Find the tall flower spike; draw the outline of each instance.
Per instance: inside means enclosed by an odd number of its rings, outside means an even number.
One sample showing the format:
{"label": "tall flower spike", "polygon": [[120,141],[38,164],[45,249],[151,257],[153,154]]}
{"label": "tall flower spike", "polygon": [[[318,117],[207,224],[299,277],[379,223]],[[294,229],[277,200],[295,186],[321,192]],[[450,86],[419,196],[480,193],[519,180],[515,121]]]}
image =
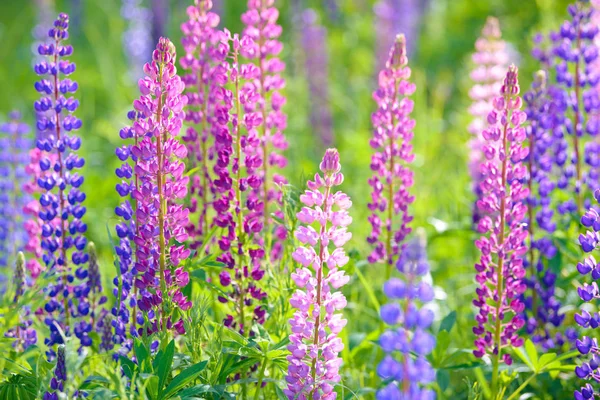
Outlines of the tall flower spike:
{"label": "tall flower spike", "polygon": [[288,144],[283,132],[287,125],[287,117],[281,108],[285,105],[286,99],[279,91],[285,87],[285,81],[281,74],[285,69],[285,64],[279,57],[284,45],[279,40],[283,28],[277,23],[279,15],[278,9],[274,6],[275,0],[248,0],[248,10],[240,17],[245,26],[244,36],[251,41],[241,48],[241,55],[254,62],[258,70],[258,75],[253,82],[259,97],[252,108],[260,113],[263,123],[258,127],[263,161],[261,171],[263,182],[261,192],[257,192],[257,196],[263,204],[263,222],[267,235],[267,244],[270,244],[273,235],[277,240],[273,241],[271,257],[277,260],[281,254],[282,246],[281,242],[286,238],[286,231],[283,226],[277,225],[272,232],[272,224],[270,213],[274,213],[282,219],[281,206],[282,196],[276,186],[287,182],[285,178],[278,173],[287,165],[287,161],[282,152],[287,149]]}
{"label": "tall flower spike", "polygon": [[500,96],[494,99],[494,109],[487,116],[488,126],[481,135],[487,142],[482,148],[487,160],[481,165],[482,180],[480,186],[482,197],[476,204],[482,216],[478,223],[478,231],[485,235],[474,242],[481,253],[480,262],[475,265],[478,287],[473,303],[479,310],[473,330],[476,336],[474,355],[480,357],[489,353],[493,360],[492,389],[494,395],[498,389],[498,368],[501,361],[512,364],[511,356],[503,349],[522,345],[523,341],[517,333],[525,323],[521,315],[525,306],[519,299],[526,287],[522,280],[524,276],[523,257],[527,252],[525,244],[528,233],[523,223],[527,210],[525,202],[530,191],[521,183],[526,176],[526,169],[522,162],[528,156],[528,149],[521,146],[526,138],[525,130],[521,125],[526,121],[526,114],[520,110],[522,103],[519,93],[517,68],[511,64],[500,91]]}
{"label": "tall flower spike", "polygon": [[28,125],[21,122],[19,112],[12,112],[9,116],[11,121],[0,125],[0,292],[4,292],[6,288],[6,281],[13,273],[7,268],[15,264],[17,252],[23,250],[28,240],[28,236],[24,226],[25,218],[23,208],[32,198],[23,188],[27,180],[26,167],[29,160],[28,151],[32,146],[32,141],[27,136],[30,130]]}
{"label": "tall flower spike", "polygon": [[[193,305],[180,290],[189,283],[189,275],[179,265],[191,252],[182,244],[189,238],[186,232],[189,210],[179,203],[186,196],[189,178],[184,175],[185,166],[182,160],[187,156],[187,149],[178,139],[184,115],[183,108],[186,104],[186,98],[182,95],[185,85],[176,73],[175,60],[175,47],[169,39],[161,38],[152,55],[152,62],[144,65],[145,77],[139,81],[139,87],[142,95],[133,104],[136,111],[147,117],[134,122],[133,129],[140,141],[131,148],[131,154],[137,158],[135,169],[138,185],[134,187],[123,188],[122,196],[130,190],[136,202],[137,231],[134,238],[136,244],[135,285],[138,289],[137,306],[147,317],[148,323],[145,328],[147,334],[172,329],[181,334],[185,332],[181,313],[175,313],[176,321],[172,318],[175,310],[186,311]],[[143,327],[137,332],[141,335]]]}
{"label": "tall flower spike", "polygon": [[415,199],[408,191],[413,184],[413,172],[406,166],[414,160],[413,148],[411,144],[415,122],[410,116],[415,103],[408,97],[415,92],[415,85],[409,81],[411,70],[407,65],[405,36],[399,34],[389,54],[386,68],[379,73],[379,88],[372,94],[379,108],[372,114],[373,134],[370,144],[375,151],[371,160],[373,175],[368,181],[371,188],[371,202],[367,205],[372,213],[369,218],[372,229],[367,241],[375,247],[367,259],[373,263],[381,261],[386,264],[386,277],[390,278],[395,258],[399,252],[399,246],[411,231],[408,224],[412,219],[408,212],[408,207]]}
{"label": "tall flower spike", "polygon": [[67,379],[65,348],[63,344],[58,347],[58,353],[54,376],[52,378],[50,382],[50,390],[45,393],[42,400],[59,400],[59,393],[64,393],[65,389],[64,386]]}
{"label": "tall flower spike", "polygon": [[[218,100],[216,113],[218,126],[216,138],[217,160],[215,167],[217,178],[214,182],[219,197],[214,203],[214,208],[217,213],[215,224],[224,229],[224,234],[218,241],[219,248],[223,253],[217,258],[228,267],[219,274],[220,285],[231,289],[227,298],[220,296],[219,301],[231,304],[231,310],[224,322],[225,326],[236,329],[243,334],[250,334],[252,325],[256,322],[262,324],[265,320],[266,311],[261,304],[255,304],[266,298],[266,293],[257,284],[265,275],[260,262],[265,254],[259,236],[263,229],[262,217],[263,203],[257,196],[263,183],[258,171],[263,162],[259,149],[260,141],[257,129],[262,123],[261,113],[255,110],[255,102],[260,98],[253,83],[259,77],[259,69],[252,64],[240,64],[239,57],[240,50],[247,51],[254,46],[253,40],[245,36],[240,40],[237,34],[232,38],[227,30],[222,37],[221,46],[231,53],[233,63],[228,73],[233,92],[223,86],[216,92]],[[230,50],[230,41],[234,44]]]}
{"label": "tall flower spike", "polygon": [[333,122],[330,101],[329,86],[329,64],[327,44],[327,29],[317,21],[317,14],[313,9],[309,9],[302,12],[302,43],[305,66],[305,72],[309,88],[311,108],[310,113],[310,119],[311,125],[321,139],[321,145],[327,146],[331,146],[334,141]]}
{"label": "tall flower spike", "polygon": [[385,357],[377,367],[377,375],[388,383],[376,393],[376,400],[414,399],[435,400],[435,391],[421,387],[435,381],[435,372],[425,357],[435,348],[435,338],[427,332],[434,318],[433,311],[425,307],[419,307],[419,303],[424,304],[433,301],[434,295],[433,287],[422,278],[429,273],[425,237],[421,235],[408,243],[403,249],[396,265],[403,278],[391,278],[384,285],[384,293],[390,299],[396,301],[382,306],[380,313],[382,320],[389,327],[381,336],[379,341],[385,353]]}
{"label": "tall flower spike", "polygon": [[[215,137],[220,126],[216,121],[218,117],[215,113],[218,93],[226,77],[226,67],[222,65],[226,60],[227,54],[220,45],[220,33],[217,29],[220,20],[218,15],[212,11],[212,0],[195,0],[195,4],[187,8],[188,20],[180,26],[183,33],[182,43],[186,54],[179,61],[186,74],[182,78],[186,86],[186,95],[188,102],[185,111],[185,121],[190,125],[183,137],[188,149],[188,158],[187,167],[189,171],[198,170],[192,177],[190,191],[190,213],[196,214],[187,228],[192,241],[191,248],[195,249],[203,245],[203,238],[211,228],[209,214],[216,193],[213,182],[212,167],[215,162]],[[215,78],[222,78],[221,82]]]}
{"label": "tall flower spike", "polygon": [[[486,159],[483,148],[487,143],[481,134],[486,126],[486,118],[488,113],[494,109],[493,101],[499,92],[507,68],[508,56],[506,49],[506,44],[501,38],[501,34],[498,19],[489,16],[480,36],[475,43],[475,52],[472,56],[474,67],[470,75],[473,85],[468,94],[473,102],[469,109],[473,119],[468,129],[472,136],[469,142],[470,154],[469,166],[473,187],[477,201],[483,196],[480,189],[483,178],[481,175],[480,166]],[[473,219],[476,224],[480,216],[476,204],[473,211]]]}
{"label": "tall flower spike", "polygon": [[35,83],[35,88],[42,96],[34,105],[35,110],[41,112],[36,127],[47,134],[37,140],[37,148],[41,151],[39,165],[41,173],[37,183],[41,189],[39,218],[43,221],[41,246],[45,253],[42,258],[46,266],[57,278],[56,283],[49,285],[45,290],[48,300],[44,308],[46,313],[45,321],[51,332],[45,342],[53,356],[52,345],[63,343],[60,329],[67,335],[75,333],[83,347],[91,345],[89,333],[93,327],[86,319],[90,310],[84,283],[76,283],[87,278],[88,271],[86,267],[89,257],[85,250],[87,241],[84,235],[88,227],[81,221],[87,210],[82,204],[86,197],[80,188],[84,180],[76,171],[84,166],[84,159],[76,154],[81,145],[81,139],[74,133],[83,125],[73,114],[80,102],[69,95],[77,91],[78,84],[67,77],[75,71],[75,64],[65,59],[73,53],[72,46],[63,44],[68,37],[69,17],[61,13],[47,35],[53,43],[40,45],[37,52],[48,59],[35,65],[35,72],[43,78]]}
{"label": "tall flower spike", "polygon": [[13,346],[17,351],[23,351],[37,342],[37,332],[32,327],[32,321],[30,317],[30,309],[28,305],[19,304],[20,299],[24,295],[26,283],[25,268],[25,258],[22,252],[19,252],[16,259],[16,266],[14,274],[13,285],[14,296],[13,299],[13,306],[19,314],[19,318],[16,327],[9,329],[3,336],[15,339]]}
{"label": "tall flower spike", "polygon": [[[573,394],[576,400],[584,400],[596,398],[600,394],[594,386],[600,379],[600,348],[598,344],[597,334],[593,330],[597,331],[600,325],[600,314],[596,312],[589,312],[590,308],[584,307],[574,318],[577,324],[588,331],[589,336],[585,335],[576,340],[576,347],[584,359],[581,365],[576,367],[575,372],[578,378],[594,384],[587,383]],[[584,303],[596,304],[600,298],[600,290],[597,283],[600,278],[600,266],[592,254],[583,261],[577,264],[577,269],[585,283],[577,289],[579,296]],[[600,217],[597,211],[598,205],[593,205],[581,218],[581,223],[588,231],[584,234],[580,234],[579,239],[582,250],[586,253],[591,253],[598,250],[600,242]],[[597,189],[594,195],[597,203],[600,202],[600,189]]]}
{"label": "tall flower spike", "polygon": [[343,247],[353,235],[346,228],[353,222],[348,212],[352,204],[350,198],[341,191],[334,192],[336,186],[342,185],[343,179],[339,156],[337,149],[327,149],[320,166],[321,174],[315,174],[314,180],[307,182],[308,189],[299,197],[304,206],[297,216],[302,225],[296,230],[296,237],[303,245],[294,250],[293,259],[301,265],[291,275],[298,288],[290,299],[290,303],[296,310],[290,321],[291,327],[288,361],[287,387],[284,391],[288,399],[306,400],[313,399],[335,399],[337,395],[334,390],[334,385],[340,381],[339,369],[343,360],[337,355],[345,347],[338,335],[347,322],[339,312],[346,306],[346,299],[339,289],[348,282],[349,278],[341,268],[349,261]]}

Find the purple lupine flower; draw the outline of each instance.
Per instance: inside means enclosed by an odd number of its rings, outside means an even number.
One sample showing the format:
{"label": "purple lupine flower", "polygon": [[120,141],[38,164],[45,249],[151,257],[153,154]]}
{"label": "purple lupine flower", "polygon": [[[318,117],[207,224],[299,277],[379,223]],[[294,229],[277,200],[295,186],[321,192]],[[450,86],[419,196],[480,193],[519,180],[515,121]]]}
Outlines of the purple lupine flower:
{"label": "purple lupine flower", "polygon": [[112,321],[113,317],[110,313],[106,312],[98,322],[97,327],[100,331],[101,337],[101,341],[98,349],[108,352],[114,348],[114,339]]}
{"label": "purple lupine flower", "polygon": [[286,99],[280,92],[285,86],[285,81],[281,74],[285,69],[285,64],[279,56],[284,46],[279,39],[283,28],[277,24],[279,10],[274,6],[275,0],[248,0],[248,10],[242,15],[241,19],[244,25],[244,37],[249,39],[248,44],[240,49],[240,55],[252,61],[258,70],[258,74],[253,83],[259,97],[253,104],[255,108],[251,109],[260,113],[263,122],[258,128],[263,162],[261,170],[261,176],[263,181],[261,193],[254,189],[263,209],[263,223],[267,236],[267,240],[271,246],[271,258],[275,260],[279,259],[283,248],[282,244],[286,238],[287,232],[284,226],[276,224],[272,230],[273,223],[270,214],[274,213],[278,218],[284,218],[281,210],[282,194],[276,187],[287,182],[286,178],[279,173],[287,164],[287,160],[282,153],[287,149],[288,143],[283,133],[287,125],[287,117],[281,108],[286,104]]}
{"label": "purple lupine flower", "polygon": [[[501,38],[501,33],[498,20],[493,17],[488,17],[481,35],[477,40],[475,44],[476,51],[472,56],[474,67],[470,75],[473,85],[468,94],[473,101],[469,110],[474,119],[468,128],[472,136],[469,142],[470,153],[469,168],[473,185],[473,189],[476,196],[476,201],[483,197],[480,189],[482,178],[480,166],[486,159],[483,151],[486,141],[481,134],[486,126],[486,118],[489,112],[493,110],[493,102],[499,91],[507,68],[508,56],[506,49],[506,44]],[[473,219],[476,224],[480,217],[478,208],[475,204],[473,212]]]}
{"label": "purple lupine flower", "polygon": [[45,322],[50,330],[50,336],[44,340],[49,349],[49,357],[53,356],[52,345],[63,343],[62,330],[67,337],[74,333],[79,339],[82,346],[91,346],[91,340],[89,336],[92,326],[87,320],[90,308],[84,283],[77,284],[88,277],[87,264],[89,257],[85,250],[88,241],[83,235],[88,228],[82,219],[87,210],[82,204],[86,197],[80,188],[85,178],[75,171],[84,166],[84,159],[76,154],[81,145],[81,139],[74,134],[82,125],[82,121],[73,115],[79,104],[78,100],[70,96],[78,87],[77,83],[66,77],[75,72],[75,64],[66,59],[74,52],[72,46],[63,44],[68,37],[68,16],[62,12],[47,34],[53,43],[40,45],[38,49],[40,55],[46,56],[48,60],[35,64],[35,72],[43,78],[35,83],[35,89],[43,96],[33,104],[36,111],[45,112],[54,110],[38,118],[37,128],[48,134],[37,140],[37,147],[42,153],[39,163],[42,174],[37,182],[41,190],[39,218],[43,221],[41,246],[45,253],[42,258],[48,270],[56,275],[57,281],[44,289],[48,299],[45,308]]}
{"label": "purple lupine flower", "polygon": [[[215,224],[224,229],[224,234],[218,241],[219,248],[223,253],[217,258],[228,267],[220,273],[219,278],[222,287],[232,287],[228,298],[220,297],[220,301],[225,303],[230,302],[232,311],[227,316],[224,322],[225,326],[236,329],[243,334],[250,334],[253,322],[264,323],[266,314],[264,307],[255,303],[263,300],[267,294],[256,284],[263,278],[265,271],[261,268],[260,261],[264,256],[264,251],[258,236],[263,229],[263,203],[257,196],[263,183],[258,171],[263,162],[260,150],[260,140],[257,129],[262,123],[261,113],[257,111],[255,103],[260,97],[254,84],[259,75],[259,69],[252,64],[239,64],[239,55],[241,51],[248,52],[254,45],[253,40],[245,35],[241,40],[235,34],[232,38],[227,30],[222,36],[220,47],[229,53],[229,41],[233,42],[231,54],[233,63],[228,73],[233,92],[223,86],[214,92],[218,99],[215,111],[216,123],[220,125],[216,130],[215,145],[218,154],[214,170],[217,176],[214,183],[218,194],[213,206],[217,214]],[[219,76],[217,80],[224,83],[227,79],[227,75]]]}
{"label": "purple lupine flower", "polygon": [[294,251],[292,258],[301,265],[291,275],[298,288],[290,299],[290,304],[297,309],[290,321],[291,327],[288,361],[287,389],[283,390],[288,399],[306,400],[311,399],[335,399],[337,395],[334,390],[334,385],[340,382],[339,369],[343,360],[337,355],[345,347],[338,335],[347,322],[339,312],[346,306],[346,299],[339,289],[348,282],[349,278],[341,268],[349,261],[343,246],[353,235],[347,230],[352,221],[348,211],[352,204],[350,198],[341,191],[334,192],[336,186],[342,185],[343,178],[339,155],[336,149],[327,149],[320,165],[321,174],[315,174],[314,180],[307,182],[308,189],[299,197],[304,206],[296,216],[302,224],[296,231],[295,237],[303,244]]}
{"label": "purple lupine flower", "polygon": [[9,329],[3,336],[15,339],[13,346],[17,351],[24,351],[29,347],[36,344],[37,340],[37,332],[32,327],[32,320],[30,316],[31,311],[28,305],[19,304],[20,298],[24,295],[26,286],[25,265],[25,258],[22,252],[19,252],[16,259],[16,267],[14,272],[13,287],[14,294],[13,301],[14,307],[18,310],[19,316],[19,320],[16,327]]}
{"label": "purple lupine flower", "polygon": [[30,129],[27,124],[20,122],[20,113],[12,112],[9,117],[11,121],[0,125],[0,292],[5,292],[7,278],[12,275],[12,271],[6,270],[14,264],[17,253],[22,250],[28,241],[28,236],[23,223],[27,218],[23,210],[26,204],[31,200],[31,195],[22,189],[27,180],[26,166],[29,160],[28,152],[33,142],[28,136]]}
{"label": "purple lupine flower", "polygon": [[327,42],[327,29],[317,21],[317,15],[315,11],[310,8],[302,12],[302,45],[304,53],[305,71],[308,82],[311,108],[310,113],[310,120],[311,126],[320,137],[322,145],[327,147],[332,145],[334,141],[333,122],[330,103],[329,84],[329,64]]}
{"label": "purple lupine flower", "polygon": [[130,74],[132,78],[139,79],[142,74],[144,64],[151,54],[152,50],[152,12],[147,8],[143,7],[143,0],[122,0],[121,15],[127,23],[127,28],[123,34],[122,42],[124,51],[128,59],[130,70]]}
{"label": "purple lupine flower", "polygon": [[[185,333],[181,315],[177,321],[173,321],[169,311],[175,308],[186,312],[193,305],[181,291],[189,282],[189,275],[178,265],[191,253],[183,244],[188,238],[185,228],[188,223],[188,209],[178,202],[186,196],[189,178],[184,175],[185,166],[182,160],[187,156],[187,149],[178,139],[184,116],[183,108],[186,104],[186,98],[182,95],[185,85],[176,73],[175,60],[175,47],[170,40],[161,37],[152,55],[152,62],[144,65],[145,77],[138,82],[142,95],[133,104],[136,111],[148,117],[134,121],[133,130],[140,139],[131,149],[131,154],[137,158],[135,170],[138,181],[137,187],[117,188],[121,197],[129,190],[136,202],[137,231],[134,238],[136,244],[135,285],[138,289],[137,306],[147,316],[148,322],[145,328],[148,334],[173,328],[179,334]],[[140,327],[138,334],[144,329]]]}
{"label": "purple lupine flower", "polygon": [[[137,312],[137,293],[138,289],[134,284],[136,270],[134,257],[137,253],[135,249],[136,243],[134,239],[140,233],[137,229],[137,214],[131,204],[137,204],[131,194],[140,189],[138,175],[136,166],[138,159],[132,152],[132,147],[137,146],[139,141],[144,136],[137,134],[133,126],[126,126],[119,131],[120,138],[127,144],[116,148],[116,156],[122,163],[114,172],[121,182],[116,185],[116,192],[123,198],[121,202],[115,209],[115,213],[119,219],[115,229],[118,240],[114,248],[117,259],[117,266],[120,272],[113,280],[113,295],[117,300],[111,310],[111,324],[114,329],[113,342],[120,347],[115,357],[119,354],[125,356],[133,347],[132,338],[137,336],[137,324],[143,324],[143,316]],[[143,114],[135,111],[131,111],[126,115],[133,125],[137,119],[145,118]]]}
{"label": "purple lupine flower", "polygon": [[[435,348],[435,338],[427,332],[434,318],[433,311],[425,307],[418,307],[434,300],[433,287],[422,278],[429,273],[424,237],[418,237],[407,244],[402,250],[396,266],[404,279],[392,277],[384,285],[384,292],[388,298],[395,301],[381,307],[380,314],[384,323],[390,327],[382,333],[379,341],[385,353],[384,358],[377,367],[377,375],[388,383],[378,390],[376,396],[376,400],[413,399],[435,399],[435,392],[422,386],[435,381],[435,372],[425,357]],[[396,353],[401,357],[394,357]]]}
{"label": "purple lupine flower", "polygon": [[[595,332],[591,331],[589,335],[580,336],[576,341],[576,347],[584,359],[581,365],[576,367],[575,372],[578,378],[595,383],[600,379],[600,349]],[[586,303],[596,304],[600,296],[600,291],[597,283],[600,278],[600,267],[593,255],[588,255],[586,259],[577,265],[578,272],[582,275],[584,282],[577,290],[580,298]],[[597,250],[600,242],[600,216],[597,210],[597,206],[591,206],[581,218],[581,223],[588,231],[584,234],[580,234],[579,239],[580,245],[584,252],[591,253]],[[579,313],[575,314],[574,319],[579,326],[587,330],[596,329],[600,326],[600,314],[592,312],[590,308],[584,307]],[[594,399],[599,393],[587,382],[580,390],[574,392],[574,396],[576,400]],[[600,202],[600,189],[596,189],[594,195],[596,202]]]}
{"label": "purple lupine flower", "polygon": [[64,345],[59,345],[57,355],[57,360],[55,368],[55,372],[50,382],[50,390],[45,393],[42,400],[59,400],[59,393],[64,393],[65,390],[64,385],[67,379],[65,349]]}
{"label": "purple lupine flower", "polygon": [[218,15],[212,11],[212,0],[196,0],[194,5],[187,8],[189,20],[180,25],[183,33],[182,43],[186,54],[179,61],[186,73],[182,78],[186,86],[187,103],[185,121],[190,125],[183,137],[188,149],[187,170],[199,170],[192,175],[190,191],[190,213],[197,214],[197,221],[192,221],[187,228],[189,234],[193,241],[190,247],[194,250],[203,244],[203,236],[207,234],[211,226],[208,213],[211,208],[216,193],[211,172],[215,159],[214,139],[220,126],[216,121],[218,117],[215,113],[216,109],[217,93],[225,82],[215,80],[215,78],[226,79],[226,68],[223,64],[228,53],[220,45],[220,33],[217,29],[220,20]]}
{"label": "purple lupine flower", "polygon": [[498,96],[494,101],[494,109],[489,112],[487,119],[488,127],[482,131],[482,137],[489,143],[482,148],[487,160],[481,166],[482,177],[481,186],[482,198],[476,203],[482,216],[478,223],[478,231],[485,235],[474,242],[481,253],[481,259],[476,265],[477,296],[473,303],[479,310],[476,317],[477,325],[472,329],[476,336],[474,355],[480,358],[489,353],[493,360],[492,393],[498,388],[498,366],[501,361],[511,365],[512,360],[509,354],[502,351],[508,347],[518,347],[524,343],[518,332],[525,322],[521,315],[525,307],[519,298],[525,291],[523,257],[527,252],[526,242],[528,233],[523,223],[527,209],[525,201],[530,191],[521,182],[526,176],[526,168],[522,163],[529,151],[521,145],[526,139],[525,129],[521,126],[526,119],[526,113],[520,110],[522,103],[519,91],[517,68],[511,64]]}
{"label": "purple lupine flower", "polygon": [[371,188],[371,201],[368,206],[372,213],[369,219],[372,229],[367,241],[375,247],[367,259],[372,263],[382,261],[386,263],[386,278],[390,277],[394,261],[399,252],[399,246],[412,229],[407,224],[413,219],[408,212],[408,206],[414,201],[414,197],[408,192],[413,183],[413,172],[406,166],[414,160],[412,147],[413,129],[416,123],[410,116],[415,103],[408,97],[415,92],[415,84],[408,81],[412,70],[407,66],[406,41],[404,35],[398,35],[390,51],[386,67],[379,73],[379,88],[372,94],[379,108],[372,114],[372,122],[374,126],[373,135],[369,145],[375,150],[371,160],[371,168],[374,172],[369,181]]}

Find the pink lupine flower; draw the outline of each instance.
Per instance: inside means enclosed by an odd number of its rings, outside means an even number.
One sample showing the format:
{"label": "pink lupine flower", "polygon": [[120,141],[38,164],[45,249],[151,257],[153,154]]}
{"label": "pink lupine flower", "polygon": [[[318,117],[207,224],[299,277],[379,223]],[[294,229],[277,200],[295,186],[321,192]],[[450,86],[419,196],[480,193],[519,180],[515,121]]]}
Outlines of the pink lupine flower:
{"label": "pink lupine flower", "polygon": [[370,145],[375,151],[372,157],[371,166],[373,177],[368,181],[371,188],[371,201],[368,206],[372,213],[369,218],[372,228],[368,241],[375,247],[369,257],[370,262],[384,261],[387,265],[386,274],[388,279],[393,268],[394,258],[398,255],[400,245],[412,229],[407,225],[413,218],[408,212],[408,206],[415,200],[408,190],[413,184],[413,172],[406,166],[414,160],[412,147],[413,129],[416,122],[409,117],[415,103],[408,97],[415,92],[415,85],[409,81],[411,70],[407,65],[406,42],[403,35],[398,35],[389,55],[386,67],[379,73],[379,88],[372,94],[378,106],[372,117],[374,128]]}
{"label": "pink lupine flower", "polygon": [[[340,381],[339,369],[342,361],[338,354],[344,347],[338,335],[347,323],[338,312],[346,306],[346,299],[340,291],[334,291],[348,282],[349,278],[341,269],[349,260],[342,248],[351,237],[346,227],[353,221],[347,212],[352,203],[346,194],[332,190],[343,183],[343,178],[337,150],[328,148],[320,165],[321,174],[315,174],[314,180],[307,183],[308,189],[300,198],[305,207],[297,214],[311,215],[316,227],[309,223],[296,231],[296,238],[304,245],[297,248],[292,256],[301,266],[291,275],[298,288],[290,300],[291,305],[298,310],[290,320],[291,328],[288,362],[287,388],[285,392],[289,399],[305,400],[314,399],[335,399],[334,385]],[[335,219],[331,217],[334,213],[343,216]]]}
{"label": "pink lupine flower", "polygon": [[497,389],[498,366],[501,361],[512,364],[511,356],[503,350],[508,347],[517,347],[524,343],[518,332],[525,322],[521,315],[525,305],[518,299],[527,287],[522,280],[525,274],[523,259],[527,251],[526,244],[528,232],[523,223],[527,209],[525,201],[530,191],[520,182],[526,177],[526,169],[522,161],[528,156],[528,149],[521,146],[526,138],[525,129],[521,126],[526,119],[526,113],[520,110],[522,103],[519,93],[517,68],[511,65],[500,91],[500,96],[493,99],[494,109],[489,112],[487,120],[489,126],[481,133],[487,142],[483,149],[493,155],[481,165],[482,180],[480,184],[482,198],[478,200],[477,206],[482,215],[477,228],[484,235],[474,243],[481,252],[481,260],[476,264],[477,298],[472,302],[479,310],[473,331],[477,336],[474,354],[479,358],[488,353],[493,359],[493,387]]}

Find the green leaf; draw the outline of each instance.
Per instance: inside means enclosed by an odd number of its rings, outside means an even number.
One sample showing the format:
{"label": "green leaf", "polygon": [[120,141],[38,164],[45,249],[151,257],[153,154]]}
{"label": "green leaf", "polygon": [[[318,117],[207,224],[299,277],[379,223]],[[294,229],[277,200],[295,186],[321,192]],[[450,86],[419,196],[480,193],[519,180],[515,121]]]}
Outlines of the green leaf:
{"label": "green leaf", "polygon": [[446,390],[448,387],[450,383],[450,375],[448,371],[446,370],[438,370],[436,376],[436,380],[442,392]]}
{"label": "green leaf", "polygon": [[439,331],[443,331],[450,332],[454,326],[455,325],[457,316],[456,311],[452,311],[441,321]]}
{"label": "green leaf", "polygon": [[119,358],[123,372],[127,378],[132,379],[133,375],[134,372],[136,368],[136,364],[134,363],[128,358],[121,355]]}
{"label": "green leaf", "polygon": [[528,357],[533,365],[533,370],[538,373],[539,367],[539,358],[537,349],[534,343],[529,339],[527,339],[525,343],[525,350]]}
{"label": "green leaf", "polygon": [[519,347],[514,349],[514,353],[529,367],[532,372],[535,372],[535,366],[529,358],[524,348],[523,347]]}
{"label": "green leaf", "polygon": [[159,399],[162,392],[170,372],[175,350],[175,345],[174,340],[171,340],[164,351],[160,350],[155,359],[153,363],[153,368],[156,372],[159,379],[159,386],[158,384],[159,392]]}
{"label": "green leaf", "polygon": [[137,338],[134,343],[134,350],[137,360],[139,369],[144,373],[149,373],[153,371],[151,371],[150,356],[148,350],[142,341]]}
{"label": "green leaf", "polygon": [[189,367],[181,372],[174,378],[166,389],[161,398],[162,399],[169,399],[175,395],[181,389],[186,385],[194,380],[205,368],[209,361],[203,361]]}
{"label": "green leaf", "polygon": [[556,360],[557,356],[556,353],[546,353],[541,356],[538,363],[538,367],[540,370],[542,369],[547,365],[551,363]]}

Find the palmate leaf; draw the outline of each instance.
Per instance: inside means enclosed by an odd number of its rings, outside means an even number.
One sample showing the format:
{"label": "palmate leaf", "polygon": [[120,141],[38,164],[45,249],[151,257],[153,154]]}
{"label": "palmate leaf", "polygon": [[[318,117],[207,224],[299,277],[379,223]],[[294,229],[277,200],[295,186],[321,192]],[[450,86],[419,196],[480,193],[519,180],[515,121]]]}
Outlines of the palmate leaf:
{"label": "palmate leaf", "polygon": [[0,399],[29,400],[35,400],[37,395],[37,382],[36,377],[32,374],[23,375],[17,374],[12,376],[7,380],[1,383],[0,384]]}
{"label": "palmate leaf", "polygon": [[181,372],[175,377],[164,391],[160,396],[159,399],[166,400],[171,398],[176,395],[178,391],[195,380],[202,371],[207,367],[208,361],[202,361],[187,368]]}
{"label": "palmate leaf", "polygon": [[170,373],[174,355],[175,349],[175,344],[174,340],[171,340],[164,351],[160,350],[153,362],[153,370],[158,374],[159,382],[158,386],[159,390],[158,393],[160,398],[163,391],[163,388]]}

